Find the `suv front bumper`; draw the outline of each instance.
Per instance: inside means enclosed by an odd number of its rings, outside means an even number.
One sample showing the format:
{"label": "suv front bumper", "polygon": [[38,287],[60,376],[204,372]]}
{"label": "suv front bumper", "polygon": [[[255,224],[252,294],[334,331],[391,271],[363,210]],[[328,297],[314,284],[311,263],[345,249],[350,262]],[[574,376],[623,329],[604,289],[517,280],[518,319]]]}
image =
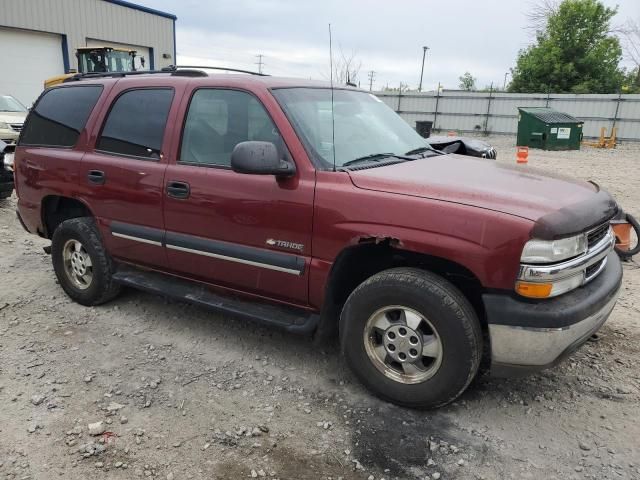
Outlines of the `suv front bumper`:
{"label": "suv front bumper", "polygon": [[610,252],[607,257],[607,264],[603,271],[590,283],[571,292],[552,299],[534,301],[507,294],[487,294],[483,295],[489,330],[491,349],[491,374],[498,376],[507,376],[520,375],[554,366],[581,346],[604,324],[614,307],[621,284],[622,276],[622,267],[615,252]]}

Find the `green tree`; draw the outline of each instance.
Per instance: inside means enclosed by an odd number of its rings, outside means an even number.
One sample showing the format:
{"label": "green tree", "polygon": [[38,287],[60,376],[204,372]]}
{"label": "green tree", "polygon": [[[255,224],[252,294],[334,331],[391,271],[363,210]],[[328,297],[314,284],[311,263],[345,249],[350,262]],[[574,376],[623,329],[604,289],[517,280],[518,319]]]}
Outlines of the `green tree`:
{"label": "green tree", "polygon": [[462,76],[458,77],[460,82],[459,87],[461,90],[465,90],[470,91],[475,89],[476,87],[476,78],[473,77],[470,72],[465,72]]}
{"label": "green tree", "polygon": [[608,8],[597,0],[565,0],[555,8],[549,10],[544,29],[537,32],[536,43],[519,52],[516,66],[512,70],[512,80],[509,87],[510,92],[544,92],[548,90],[558,93],[615,93],[620,89],[624,78],[624,72],[619,66],[622,56],[622,51],[619,39],[610,33],[610,23],[618,8]]}
{"label": "green tree", "polygon": [[627,72],[623,81],[621,92],[623,93],[640,93],[640,67],[636,67],[636,68]]}

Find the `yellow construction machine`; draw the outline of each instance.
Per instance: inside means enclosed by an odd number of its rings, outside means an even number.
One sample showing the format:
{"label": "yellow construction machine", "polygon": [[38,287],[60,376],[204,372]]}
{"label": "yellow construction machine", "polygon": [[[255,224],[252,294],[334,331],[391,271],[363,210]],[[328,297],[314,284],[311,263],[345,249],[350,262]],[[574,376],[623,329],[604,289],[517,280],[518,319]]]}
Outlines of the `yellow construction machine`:
{"label": "yellow construction machine", "polygon": [[[45,80],[44,85],[45,89],[64,82],[68,78],[72,77],[78,73],[94,73],[125,72],[136,71],[135,59],[137,51],[111,47],[101,46],[99,47],[81,47],[77,49],[76,54],[78,65],[78,70],[73,72],[55,76]],[[140,65],[144,69],[145,58],[140,56]]]}

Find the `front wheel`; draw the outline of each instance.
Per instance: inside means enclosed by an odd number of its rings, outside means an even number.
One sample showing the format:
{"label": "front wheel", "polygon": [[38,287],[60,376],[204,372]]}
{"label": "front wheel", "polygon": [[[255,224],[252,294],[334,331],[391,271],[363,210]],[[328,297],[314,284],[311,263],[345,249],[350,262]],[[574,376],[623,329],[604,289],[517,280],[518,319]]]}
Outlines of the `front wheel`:
{"label": "front wheel", "polygon": [[482,353],[482,336],[479,321],[470,303],[457,288],[441,277],[423,270],[411,268],[397,268],[381,272],[369,278],[353,291],[346,303],[341,316],[340,325],[341,348],[348,364],[363,384],[377,395],[392,402],[408,407],[435,408],[451,402],[464,391],[477,373]]}

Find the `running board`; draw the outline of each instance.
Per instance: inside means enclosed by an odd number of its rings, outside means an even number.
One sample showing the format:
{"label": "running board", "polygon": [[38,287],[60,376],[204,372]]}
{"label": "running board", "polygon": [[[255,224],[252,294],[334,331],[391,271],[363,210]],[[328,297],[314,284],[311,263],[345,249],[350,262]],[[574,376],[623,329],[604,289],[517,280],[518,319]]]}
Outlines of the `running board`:
{"label": "running board", "polygon": [[201,283],[186,280],[166,274],[138,269],[133,267],[121,265],[113,276],[114,282],[151,293],[161,295],[201,306],[213,310],[285,330],[293,333],[305,335],[314,333],[319,321],[320,315],[301,309],[256,301],[254,302],[242,299],[229,297],[215,293]]}

